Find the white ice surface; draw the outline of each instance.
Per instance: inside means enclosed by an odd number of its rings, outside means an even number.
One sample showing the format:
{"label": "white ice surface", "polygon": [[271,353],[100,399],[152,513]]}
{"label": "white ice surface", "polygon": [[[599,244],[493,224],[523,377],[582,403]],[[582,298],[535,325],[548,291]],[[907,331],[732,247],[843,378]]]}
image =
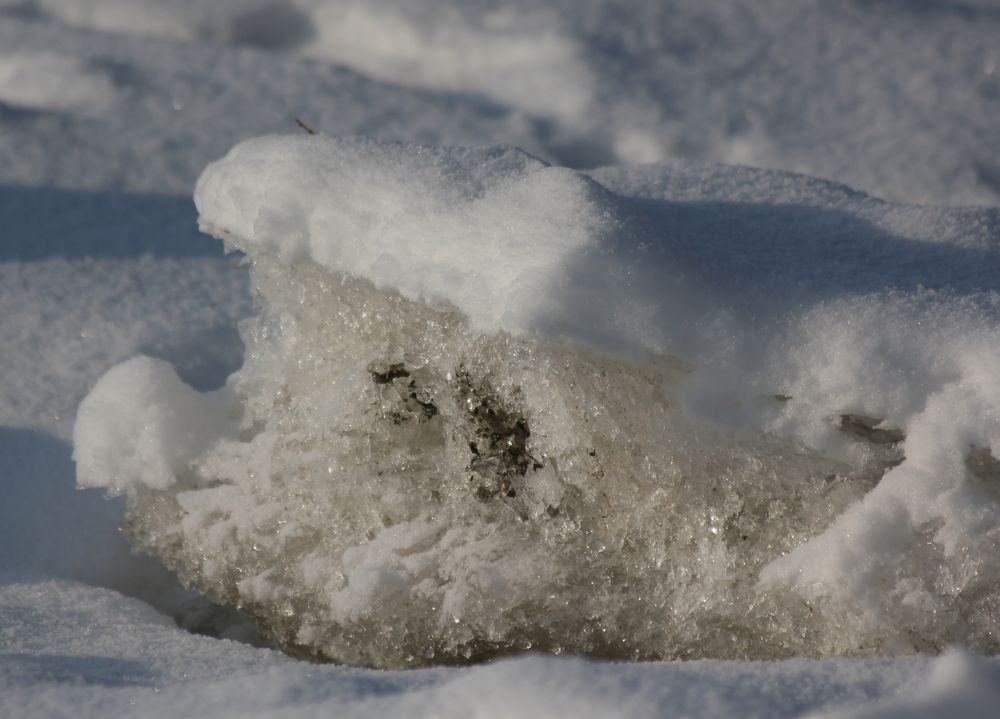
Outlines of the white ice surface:
{"label": "white ice surface", "polygon": [[[506,142],[572,166],[668,159],[677,174],[637,170],[596,176],[616,193],[653,195],[657,182],[675,199],[709,203],[693,218],[710,234],[726,230],[712,202],[748,202],[751,217],[782,215],[795,227],[798,204],[836,208],[850,196],[788,176],[743,168],[719,169],[669,160],[680,156],[793,169],[838,180],[878,196],[937,204],[998,202],[998,13],[994,2],[764,2],[747,9],[736,3],[564,3],[530,27],[501,17],[512,44],[541,37],[549,45],[525,51],[546,67],[526,69],[535,89],[494,85],[504,61],[488,58],[454,72],[447,61],[483,35],[484,19],[473,5],[448,3],[449,32],[465,33],[452,44],[431,34],[442,3],[373,3],[359,26],[389,16],[381,26],[417,45],[378,38],[337,51],[321,46],[340,18],[333,3],[67,0],[0,0],[0,331],[0,477],[5,501],[0,504],[0,647],[2,716],[116,716],[171,716],[440,714],[506,715],[529,704],[536,714],[566,714],[579,698],[600,709],[602,686],[617,709],[638,695],[634,715],[791,716],[844,704],[851,716],[934,716],[967,700],[969,716],[994,716],[999,704],[995,664],[952,655],[932,669],[924,659],[860,662],[615,666],[534,657],[482,668],[413,674],[364,673],[295,663],[267,652],[188,634],[169,625],[132,598],[167,580],[147,560],[131,556],[114,530],[121,509],[92,490],[74,491],[68,439],[77,403],[105,369],[139,351],[167,359],[200,390],[219,385],[241,356],[233,322],[249,312],[244,276],[195,234],[189,191],[202,168],[242,138],[290,129],[295,115],[329,134],[360,134],[437,144]],[[918,208],[879,216],[879,226],[912,238],[952,238],[937,258],[964,265],[971,287],[991,271],[979,258],[984,236],[947,212]],[[863,282],[876,283],[891,256],[873,259]],[[538,99],[554,88],[570,93],[551,106]],[[402,49],[388,59],[368,50],[388,44]],[[829,397],[844,396],[827,374]],[[447,46],[427,53],[427,41]]]}

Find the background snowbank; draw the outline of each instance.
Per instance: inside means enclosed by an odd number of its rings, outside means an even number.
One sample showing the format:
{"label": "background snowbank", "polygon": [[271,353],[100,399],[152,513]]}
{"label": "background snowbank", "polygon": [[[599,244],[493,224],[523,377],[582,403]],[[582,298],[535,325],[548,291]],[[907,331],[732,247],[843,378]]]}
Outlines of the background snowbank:
{"label": "background snowbank", "polygon": [[[103,128],[84,125],[76,112],[61,118],[58,130],[87,139],[84,147],[71,150],[48,182],[94,185],[95,173],[149,189],[186,190],[206,161],[244,138],[286,128],[290,115],[298,114],[331,135],[356,132],[441,145],[508,142],[570,167],[661,161],[676,157],[776,167],[833,179],[887,199],[939,203],[997,202],[1000,167],[985,149],[1000,143],[994,118],[1000,108],[1000,59],[994,38],[1000,18],[992,0],[902,3],[886,0],[840,2],[769,0],[752,5],[694,0],[636,4],[625,0],[514,0],[498,6],[485,0],[224,0],[208,3],[186,0],[2,0],[0,38],[5,55],[59,48],[73,73],[107,86]],[[20,148],[35,147],[53,119],[28,115],[16,129]],[[60,81],[57,66],[31,68],[41,87]]]}

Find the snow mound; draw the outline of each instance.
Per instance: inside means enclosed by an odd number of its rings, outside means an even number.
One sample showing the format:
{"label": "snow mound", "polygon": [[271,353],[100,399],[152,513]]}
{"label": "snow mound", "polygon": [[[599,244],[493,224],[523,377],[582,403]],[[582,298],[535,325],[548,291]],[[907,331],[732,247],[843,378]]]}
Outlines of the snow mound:
{"label": "snow mound", "polygon": [[199,397],[160,363],[137,359],[111,370],[82,404],[75,432],[79,482],[127,493],[126,533],[212,599],[247,607],[281,646],[294,653],[378,667],[460,662],[531,649],[612,657],[770,657],[934,651],[954,642],[996,651],[992,606],[1000,596],[1000,461],[1000,304],[996,294],[997,222],[990,210],[936,210],[888,205],[842,187],[788,174],[767,173],[740,199],[740,171],[679,166],[578,174],[504,148],[446,149],[319,137],[251,139],[205,170],[195,191],[202,227],[247,255],[259,315],[241,326],[245,363],[218,395]]}
{"label": "snow mound", "polygon": [[1000,701],[1000,673],[996,664],[952,649],[938,659],[931,669],[930,675],[918,684],[914,683],[906,698],[894,698],[859,707],[809,714],[812,719],[913,719],[931,718],[954,714],[970,719],[988,719],[994,716]]}
{"label": "snow mound", "polygon": [[396,2],[348,0],[313,4],[316,39],[303,49],[308,53],[344,62],[377,79],[433,89],[479,93],[529,113],[574,121],[593,107],[594,83],[584,58],[586,48],[570,34],[556,9],[543,7],[494,7],[485,12],[456,3],[438,3],[430,13],[427,7]]}
{"label": "snow mound", "polygon": [[[448,303],[462,310],[476,329],[491,332],[501,328],[521,334],[555,319],[547,310],[559,312],[559,277],[575,258],[606,246],[615,231],[614,198],[589,178],[562,168],[553,168],[519,150],[498,148],[445,150],[355,140],[268,137],[242,143],[224,160],[210,165],[199,179],[195,194],[202,230],[227,238],[241,250],[272,255],[287,264],[311,261],[328,269],[368,279],[380,288],[396,290],[410,299],[436,304]],[[584,293],[583,281],[573,290]]]}
{"label": "snow mound", "polygon": [[[80,487],[103,486],[120,493],[135,476],[142,476],[145,483],[157,489],[168,489],[188,464],[212,444],[222,438],[217,436],[218,428],[227,426],[226,404],[209,394],[203,395],[182,382],[169,364],[161,360],[140,356],[119,364],[101,378],[79,407],[73,442],[77,449],[74,458],[79,468],[77,480]],[[137,415],[121,413],[121,409],[130,406],[140,411]]]}
{"label": "snow mound", "polygon": [[376,716],[435,716],[444,719],[534,717],[618,717],[640,719],[679,715],[693,717],[812,717],[940,717],[950,711],[969,718],[993,717],[999,682],[996,662],[950,652],[939,659],[830,659],[822,661],[747,662],[606,663],[579,658],[528,656],[479,666],[427,671],[388,672],[292,661],[277,653],[181,632],[143,604],[107,590],[71,581],[12,582],[0,586],[0,610],[5,618],[3,660],[0,664],[0,712],[6,719],[29,719],[40,716],[146,717],[153,719],[195,716],[208,718],[336,715],[353,718]]}
{"label": "snow mound", "polygon": [[99,115],[115,103],[117,93],[114,83],[105,73],[89,68],[77,59],[46,52],[26,52],[13,54],[0,53],[0,102],[13,106],[35,110],[50,110],[60,112],[78,112],[84,116]]}

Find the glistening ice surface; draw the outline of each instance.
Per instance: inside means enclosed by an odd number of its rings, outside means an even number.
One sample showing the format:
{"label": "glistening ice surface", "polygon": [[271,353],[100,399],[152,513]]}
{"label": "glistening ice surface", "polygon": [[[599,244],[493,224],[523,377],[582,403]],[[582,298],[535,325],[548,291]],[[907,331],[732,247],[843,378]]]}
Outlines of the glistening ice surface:
{"label": "glistening ice surface", "polygon": [[[836,185],[785,174],[675,166],[578,174],[507,148],[442,149],[320,137],[269,137],[243,143],[201,175],[195,195],[204,228],[246,253],[259,314],[242,325],[245,363],[218,393],[198,394],[161,361],[137,357],[107,372],[80,407],[74,437],[79,483],[127,493],[126,534],[211,598],[249,608],[276,642],[296,653],[373,666],[460,662],[530,649],[630,658],[753,657],[930,652],[955,642],[994,651],[1000,466],[1000,328],[996,296],[997,224],[995,211],[891,206]],[[758,209],[792,186],[800,202]],[[712,183],[725,183],[729,203],[712,202]],[[734,197],[741,175],[752,182]]]}

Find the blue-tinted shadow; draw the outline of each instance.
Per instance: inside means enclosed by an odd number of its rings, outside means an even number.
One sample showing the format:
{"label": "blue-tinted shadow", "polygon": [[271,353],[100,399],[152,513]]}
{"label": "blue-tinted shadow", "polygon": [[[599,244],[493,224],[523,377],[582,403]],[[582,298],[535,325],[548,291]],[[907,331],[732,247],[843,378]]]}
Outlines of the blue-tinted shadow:
{"label": "blue-tinted shadow", "polygon": [[77,686],[100,686],[112,688],[153,686],[160,677],[141,661],[98,656],[78,656],[51,654],[0,654],[0,674],[14,678],[19,685],[67,684]]}
{"label": "blue-tinted shadow", "polygon": [[222,256],[222,243],[197,231],[197,212],[190,197],[147,194],[71,190],[0,185],[0,220],[3,228],[0,234],[0,261],[29,261],[58,257],[72,259],[87,257],[124,258],[145,255],[168,257],[189,257]]}

